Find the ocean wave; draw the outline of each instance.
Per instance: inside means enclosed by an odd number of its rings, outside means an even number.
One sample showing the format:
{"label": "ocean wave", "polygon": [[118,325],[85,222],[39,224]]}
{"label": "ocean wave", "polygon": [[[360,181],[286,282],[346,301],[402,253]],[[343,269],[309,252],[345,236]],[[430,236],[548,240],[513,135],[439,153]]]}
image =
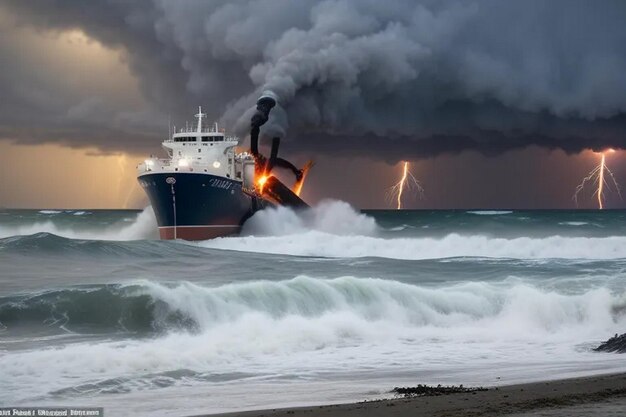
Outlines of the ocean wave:
{"label": "ocean wave", "polygon": [[[334,316],[339,312],[365,322],[385,321],[412,327],[457,328],[479,324],[486,320],[504,321],[511,319],[519,325],[514,331],[549,332],[572,325],[607,325],[626,312],[626,299],[623,295],[615,296],[605,289],[596,289],[577,295],[560,294],[521,283],[491,284],[478,282],[431,288],[382,279],[346,277],[331,279],[323,279],[301,276],[285,281],[259,281],[210,287],[184,282],[173,286],[149,281],[140,281],[130,284],[116,284],[73,288],[0,298],[0,322],[9,329],[21,322],[61,322],[68,327],[86,325],[108,328],[156,329],[181,328],[202,332],[246,318],[278,320],[298,317],[306,320]],[[518,327],[523,321],[525,328]]]}
{"label": "ocean wave", "polygon": [[513,212],[514,211],[506,210],[479,210],[475,211],[467,211],[466,213],[470,214],[479,215],[501,215],[512,214]]}
{"label": "ocean wave", "polygon": [[25,295],[0,297],[0,323],[4,329],[10,331],[19,326],[41,326],[49,328],[56,328],[77,333],[107,333],[125,331],[139,332],[154,331],[161,331],[168,328],[190,328],[194,325],[192,321],[179,313],[176,309],[171,309],[161,301],[153,298],[140,286],[103,285],[97,286],[55,290]]}
{"label": "ocean wave", "polygon": [[18,386],[21,380],[30,381],[34,372],[46,385],[29,386],[49,392],[93,393],[91,387],[117,393],[121,389],[144,389],[128,381],[157,381],[163,373],[188,370],[207,375],[224,374],[242,369],[253,374],[294,372],[300,375],[307,372],[353,372],[359,369],[397,367],[407,363],[436,365],[485,361],[485,351],[493,352],[490,360],[532,361],[538,353],[544,362],[549,354],[562,361],[577,353],[573,346],[582,342],[604,338],[624,325],[625,296],[600,287],[576,294],[559,293],[524,284],[505,284],[469,283],[436,288],[430,288],[393,281],[348,277],[321,279],[301,276],[290,280],[275,282],[263,281],[207,287],[186,283],[170,286],[148,281],[125,286],[71,289],[55,293],[38,294],[22,300],[1,300],[13,305],[1,314],[9,332],[22,320],[41,321],[45,316],[41,305],[52,305],[71,330],[73,320],[97,328],[99,323],[110,328],[126,313],[125,328],[130,323],[145,325],[166,318],[168,330],[157,337],[78,343],[26,351],[12,351],[0,357],[0,370]]}
{"label": "ocean wave", "polygon": [[569,226],[584,226],[589,224],[588,222],[574,221],[569,221],[567,222],[561,222],[557,223],[560,225]]}
{"label": "ocean wave", "polygon": [[100,256],[132,258],[153,258],[193,256],[206,254],[206,249],[171,241],[149,240],[125,241],[115,241],[72,239],[48,233],[37,233],[32,235],[14,236],[0,239],[0,251],[27,255],[44,254],[71,256],[75,255],[87,257]]}
{"label": "ocean wave", "polygon": [[[157,238],[157,228],[155,216],[151,207],[146,207],[137,217],[135,221],[131,224],[116,225],[108,227],[97,227],[96,225],[82,226],[74,224],[66,225],[50,220],[28,224],[14,225],[0,225],[0,238],[4,238],[16,236],[24,236],[45,233],[72,239],[93,240],[126,241],[130,240],[151,239]],[[73,214],[79,216],[84,216],[89,212],[74,212]],[[61,213],[60,211],[46,210],[42,210],[40,213],[44,212],[49,213]]]}
{"label": "ocean wave", "polygon": [[64,211],[54,210],[40,210],[39,213],[42,214],[48,214],[46,215],[55,214],[59,214],[63,212]]}
{"label": "ocean wave", "polygon": [[246,222],[243,229],[243,234],[248,235],[275,236],[293,235],[313,230],[338,235],[374,235],[378,229],[376,222],[372,217],[359,213],[346,202],[334,200],[325,200],[310,209],[295,211],[287,207],[277,207],[259,211]]}
{"label": "ocean wave", "polygon": [[285,255],[342,258],[375,257],[408,260],[438,259],[460,257],[482,257],[518,259],[544,259],[549,258],[572,259],[613,259],[626,258],[626,237],[617,236],[607,237],[567,237],[563,236],[499,238],[480,235],[463,235],[454,233],[441,237],[426,237],[416,236],[397,238],[383,237],[385,231],[378,226],[373,218],[357,212],[344,202],[330,201],[307,210],[297,212],[284,207],[262,211],[254,215],[244,228],[244,236],[221,238],[197,243],[203,247],[217,249]]}
{"label": "ocean wave", "polygon": [[439,259],[457,257],[472,257],[526,259],[617,259],[626,258],[626,237],[619,236],[598,238],[553,236],[544,238],[533,238],[525,237],[505,239],[477,235],[467,236],[451,234],[441,238],[430,237],[418,238],[385,238],[369,236],[345,236],[316,231],[309,231],[304,233],[285,236],[253,236],[222,238],[198,243],[203,247],[209,248],[283,255],[344,258],[373,257],[408,260]]}

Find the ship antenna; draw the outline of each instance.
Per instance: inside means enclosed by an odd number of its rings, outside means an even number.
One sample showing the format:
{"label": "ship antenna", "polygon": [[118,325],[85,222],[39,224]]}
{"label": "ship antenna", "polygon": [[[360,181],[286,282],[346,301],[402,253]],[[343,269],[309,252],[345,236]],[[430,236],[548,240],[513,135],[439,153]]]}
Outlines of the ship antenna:
{"label": "ship antenna", "polygon": [[201,106],[199,106],[199,113],[194,116],[198,118],[197,132],[201,132],[202,126],[202,118],[207,116],[205,115],[207,114],[203,114],[201,108]]}

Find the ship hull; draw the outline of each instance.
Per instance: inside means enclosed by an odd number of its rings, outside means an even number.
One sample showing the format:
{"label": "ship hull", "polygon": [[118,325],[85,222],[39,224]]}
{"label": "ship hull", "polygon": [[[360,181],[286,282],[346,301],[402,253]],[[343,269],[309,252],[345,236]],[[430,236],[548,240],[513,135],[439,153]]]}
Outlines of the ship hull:
{"label": "ship hull", "polygon": [[137,180],[148,196],[155,213],[161,239],[205,240],[239,233],[244,222],[257,211],[271,204],[263,199],[242,192],[241,182],[224,177],[208,174],[187,172],[177,173],[147,173],[139,176]]}

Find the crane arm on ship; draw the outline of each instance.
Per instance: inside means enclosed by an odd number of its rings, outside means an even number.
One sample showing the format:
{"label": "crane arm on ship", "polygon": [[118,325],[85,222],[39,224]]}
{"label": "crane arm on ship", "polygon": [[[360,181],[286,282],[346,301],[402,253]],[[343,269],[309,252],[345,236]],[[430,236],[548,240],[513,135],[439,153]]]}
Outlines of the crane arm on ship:
{"label": "crane arm on ship", "polygon": [[[278,152],[280,145],[280,137],[273,137],[270,155],[269,159],[260,153],[258,146],[260,132],[260,128],[268,121],[270,111],[276,104],[276,99],[269,94],[264,94],[258,99],[257,104],[256,111],[251,119],[251,129],[250,133],[251,141],[251,152],[255,160],[255,174],[259,180],[258,190],[261,194],[270,198],[280,204],[298,207],[309,207],[299,196],[305,178],[308,171],[313,164],[309,162],[300,170],[292,163],[283,158],[278,157]],[[270,174],[274,168],[280,168],[288,170],[294,174],[296,180],[292,191],[274,176]]]}

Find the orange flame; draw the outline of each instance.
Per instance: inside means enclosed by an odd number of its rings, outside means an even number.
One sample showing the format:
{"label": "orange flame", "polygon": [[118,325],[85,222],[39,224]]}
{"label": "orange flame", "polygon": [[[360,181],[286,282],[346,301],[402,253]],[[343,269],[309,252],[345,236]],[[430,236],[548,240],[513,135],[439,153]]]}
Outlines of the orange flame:
{"label": "orange flame", "polygon": [[308,172],[313,165],[313,161],[308,161],[305,165],[302,170],[302,176],[300,180],[296,182],[294,186],[293,191],[299,197],[301,192]]}
{"label": "orange flame", "polygon": [[257,185],[260,193],[262,194],[263,192],[264,185],[265,185],[269,177],[267,174],[263,174],[257,181]]}

